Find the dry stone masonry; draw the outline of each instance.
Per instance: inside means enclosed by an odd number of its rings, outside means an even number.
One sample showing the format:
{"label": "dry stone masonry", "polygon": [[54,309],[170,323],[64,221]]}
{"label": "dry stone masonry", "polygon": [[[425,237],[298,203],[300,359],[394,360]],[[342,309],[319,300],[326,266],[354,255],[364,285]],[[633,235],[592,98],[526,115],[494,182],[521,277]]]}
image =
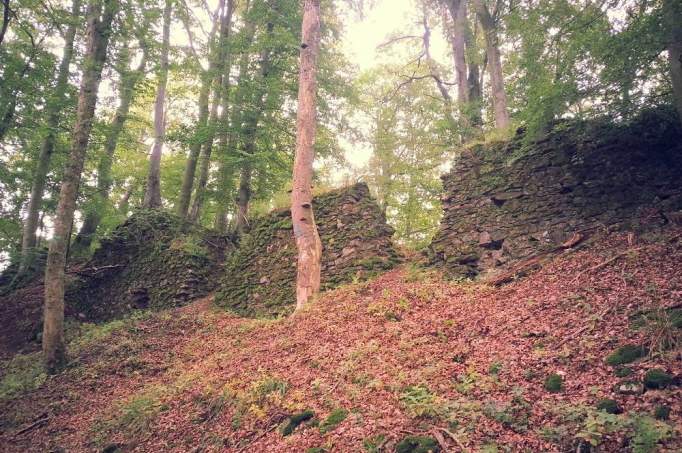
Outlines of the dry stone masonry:
{"label": "dry stone masonry", "polygon": [[[217,304],[246,316],[260,316],[273,317],[290,313],[295,301],[296,258],[297,252],[292,230],[290,210],[278,210],[253,221],[249,232],[241,238],[238,250],[231,255],[225,266],[225,272],[215,299]],[[344,282],[367,278],[382,270],[390,269],[400,260],[390,240],[394,230],[387,225],[385,217],[370,195],[367,185],[363,183],[317,196],[314,200],[314,214],[323,246],[322,263],[322,289],[332,288]]]}
{"label": "dry stone masonry", "polygon": [[457,161],[448,175],[442,176],[444,188],[443,202],[444,214],[439,230],[430,247],[431,260],[452,275],[473,277],[482,274],[492,274],[520,260],[559,246],[577,233],[584,234],[606,227],[636,228],[640,219],[647,216],[663,223],[680,216],[682,205],[682,131],[676,117],[663,111],[647,111],[631,123],[616,125],[604,120],[600,121],[560,123],[553,131],[538,141],[526,145],[522,133],[509,142],[474,146]]}

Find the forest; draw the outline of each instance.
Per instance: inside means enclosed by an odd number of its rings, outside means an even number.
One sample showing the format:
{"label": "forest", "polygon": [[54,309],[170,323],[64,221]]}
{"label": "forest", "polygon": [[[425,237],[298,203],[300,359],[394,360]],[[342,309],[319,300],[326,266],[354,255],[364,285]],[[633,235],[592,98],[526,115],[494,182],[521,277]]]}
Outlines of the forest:
{"label": "forest", "polygon": [[365,452],[681,451],[682,439],[682,1],[671,0],[1,0],[0,43],[0,451],[218,451]]}

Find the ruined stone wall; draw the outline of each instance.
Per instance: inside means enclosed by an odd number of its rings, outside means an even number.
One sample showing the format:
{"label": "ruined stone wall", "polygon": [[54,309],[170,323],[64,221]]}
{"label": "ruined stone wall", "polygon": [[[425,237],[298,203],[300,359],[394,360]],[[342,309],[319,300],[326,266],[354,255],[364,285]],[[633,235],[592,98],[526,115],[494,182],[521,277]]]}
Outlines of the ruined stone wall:
{"label": "ruined stone wall", "polygon": [[[250,231],[241,238],[238,250],[231,255],[225,266],[225,271],[215,298],[217,304],[246,316],[262,316],[273,317],[291,312],[295,301],[296,258],[297,252],[292,230],[290,210],[277,210],[264,217],[252,221]],[[322,289],[332,288],[344,282],[366,278],[382,270],[391,269],[400,259],[392,245],[391,238],[393,231],[378,206],[370,196],[368,188],[364,183],[330,192],[316,197],[313,202],[316,221],[323,246],[322,261]]]}
{"label": "ruined stone wall", "polygon": [[475,146],[455,163],[449,174],[443,176],[444,192],[443,198],[444,218],[430,248],[430,259],[453,275],[466,276],[492,274],[522,259],[561,245],[576,233],[586,234],[604,227],[622,227],[635,228],[643,215],[654,216],[657,221],[664,222],[682,207],[682,130],[676,116],[660,111],[648,111],[629,124],[615,125],[604,120],[579,123],[563,123],[539,141],[526,145],[521,134],[509,142]]}
{"label": "ruined stone wall", "polygon": [[234,243],[227,237],[184,221],[173,214],[158,210],[136,212],[103,240],[89,263],[77,274],[78,278],[66,295],[67,306],[88,319],[101,320],[113,318],[137,309],[157,309],[179,306],[215,290],[225,256],[234,250]]}

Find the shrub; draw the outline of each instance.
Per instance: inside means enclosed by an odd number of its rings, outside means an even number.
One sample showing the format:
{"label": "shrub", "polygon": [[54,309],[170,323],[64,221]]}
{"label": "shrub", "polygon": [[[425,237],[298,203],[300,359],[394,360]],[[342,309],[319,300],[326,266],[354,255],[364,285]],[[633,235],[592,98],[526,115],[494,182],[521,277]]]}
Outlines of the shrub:
{"label": "shrub", "polygon": [[438,416],[440,409],[437,403],[437,398],[427,387],[421,386],[409,386],[403,390],[400,396],[400,400],[409,412],[411,416],[418,417],[424,416],[431,417]]}
{"label": "shrub", "polygon": [[622,410],[616,401],[611,399],[603,399],[598,402],[596,407],[600,411],[605,412],[611,414],[618,414],[622,413]]}

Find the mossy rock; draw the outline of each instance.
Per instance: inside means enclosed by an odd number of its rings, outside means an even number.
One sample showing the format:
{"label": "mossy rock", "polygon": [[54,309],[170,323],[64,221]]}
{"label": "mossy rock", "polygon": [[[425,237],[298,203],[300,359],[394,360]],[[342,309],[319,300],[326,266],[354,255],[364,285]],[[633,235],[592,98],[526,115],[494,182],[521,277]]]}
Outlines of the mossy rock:
{"label": "mossy rock", "polygon": [[625,367],[618,367],[614,369],[614,375],[617,377],[622,378],[627,377],[633,374],[635,372],[631,369],[633,368]]}
{"label": "mossy rock", "polygon": [[544,382],[544,389],[552,393],[556,393],[560,392],[563,388],[563,378],[559,375],[554,373],[547,376]]}
{"label": "mossy rock", "polygon": [[427,436],[407,436],[396,445],[395,450],[396,453],[439,453],[441,450],[439,445],[435,438]]}
{"label": "mossy rock", "polygon": [[673,376],[661,369],[656,368],[648,370],[644,376],[643,383],[646,389],[663,389],[669,387],[673,382]]}
{"label": "mossy rock", "polygon": [[339,408],[332,411],[329,415],[320,425],[320,433],[324,434],[332,431],[346,419],[348,415],[348,410],[341,408]]}
{"label": "mossy rock", "polygon": [[314,412],[311,410],[307,410],[290,416],[280,429],[280,433],[284,436],[287,436],[293,433],[296,429],[299,426],[305,422],[314,418]]}
{"label": "mossy rock", "polygon": [[664,421],[669,419],[671,411],[671,407],[664,405],[657,405],[654,409],[654,417],[655,419]]}
{"label": "mossy rock", "polygon": [[606,362],[608,365],[615,366],[631,363],[648,355],[648,350],[644,347],[631,344],[628,344],[620,347],[606,358]]}
{"label": "mossy rock", "polygon": [[618,402],[612,399],[602,399],[596,404],[597,410],[611,414],[619,414],[623,412],[621,407],[619,406]]}

